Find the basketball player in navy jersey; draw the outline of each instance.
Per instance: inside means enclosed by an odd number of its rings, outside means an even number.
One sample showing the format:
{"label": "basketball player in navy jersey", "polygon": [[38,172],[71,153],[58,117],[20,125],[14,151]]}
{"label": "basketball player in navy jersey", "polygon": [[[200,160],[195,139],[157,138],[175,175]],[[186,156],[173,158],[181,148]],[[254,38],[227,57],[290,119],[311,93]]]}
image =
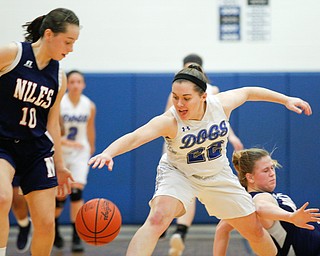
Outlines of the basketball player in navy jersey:
{"label": "basketball player in navy jersey", "polygon": [[[276,177],[275,168],[280,167],[280,165],[276,160],[272,159],[270,154],[265,150],[257,148],[252,148],[233,153],[232,160],[233,164],[238,173],[238,177],[241,183],[252,196],[256,206],[258,215],[261,222],[265,229],[269,232],[278,248],[278,255],[283,256],[289,255],[304,256],[320,256],[320,224],[318,223],[320,214],[318,209],[306,209],[309,203],[306,203],[299,209],[288,195],[274,192],[276,185]],[[223,220],[217,225],[214,243],[214,255],[226,255],[229,237],[229,234],[233,228]]]}
{"label": "basketball player in navy jersey", "polygon": [[270,236],[262,227],[255,210],[253,200],[241,185],[231,169],[226,153],[226,147],[230,126],[228,121],[232,111],[247,101],[266,101],[280,104],[297,113],[311,115],[312,111],[310,105],[302,99],[285,95],[274,91],[259,87],[245,87],[227,91],[214,95],[206,95],[207,79],[201,67],[197,65],[191,65],[187,68],[184,68],[175,75],[172,85],[172,96],[173,106],[166,112],[153,118],[146,124],[114,141],[101,153],[91,158],[88,163],[94,168],[103,168],[106,164],[111,171],[114,164],[113,158],[136,148],[162,136],[166,143],[166,151],[161,158],[157,170],[155,192],[149,203],[150,211],[145,222],[137,231],[129,244],[126,256],[145,256],[152,255],[160,236],[168,227],[174,218],[181,216],[187,211],[195,196],[204,204],[209,215],[224,219],[241,233],[249,242],[255,253],[261,256],[274,256],[278,251]]}
{"label": "basketball player in navy jersey", "polygon": [[62,8],[58,8],[25,24],[26,32],[25,36],[26,42],[20,43],[11,43],[0,48],[0,228],[0,256],[4,256],[8,239],[9,227],[8,213],[10,209],[12,197],[12,181],[14,176],[20,176],[20,186],[28,205],[34,228],[31,252],[32,256],[49,256],[52,248],[54,236],[55,195],[63,196],[66,192],[70,193],[71,188],[72,176],[70,172],[64,165],[61,152],[61,140],[59,120],[59,109],[61,99],[66,89],[66,75],[60,70],[59,63],[69,53],[73,51],[73,46],[79,35],[79,19],[72,11]]}

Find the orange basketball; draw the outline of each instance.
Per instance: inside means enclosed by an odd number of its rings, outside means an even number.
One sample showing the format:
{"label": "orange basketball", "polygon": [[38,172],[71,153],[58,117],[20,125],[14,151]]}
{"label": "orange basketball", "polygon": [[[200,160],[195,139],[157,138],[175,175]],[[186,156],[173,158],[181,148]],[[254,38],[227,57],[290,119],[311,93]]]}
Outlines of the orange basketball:
{"label": "orange basketball", "polygon": [[119,233],[121,228],[122,220],[121,214],[119,210],[116,205],[112,202],[106,199],[100,198],[96,198],[87,202],[82,206],[77,214],[75,225],[78,234],[81,239],[85,242],[91,245],[100,246],[109,243],[115,239]]}

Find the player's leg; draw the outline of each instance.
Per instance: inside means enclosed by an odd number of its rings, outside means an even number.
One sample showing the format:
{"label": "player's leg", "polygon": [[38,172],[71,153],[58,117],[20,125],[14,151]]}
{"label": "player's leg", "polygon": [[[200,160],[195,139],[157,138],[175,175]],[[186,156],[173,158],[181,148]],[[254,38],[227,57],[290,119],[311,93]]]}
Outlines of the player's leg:
{"label": "player's leg", "polygon": [[226,221],[243,235],[249,242],[255,253],[261,256],[274,256],[277,254],[277,250],[270,236],[263,228],[257,217],[255,210],[255,206],[251,197],[241,185],[237,177],[233,173],[231,169],[220,172],[212,178],[204,179],[196,177],[191,178],[204,189],[200,191],[198,199],[204,204],[210,216],[215,216]]}
{"label": "player's leg", "polygon": [[60,229],[59,218],[64,208],[65,202],[66,204],[67,197],[58,197],[60,198],[56,198],[55,218],[55,229],[54,246],[57,247],[59,249],[63,248],[64,244],[64,240],[60,232]]}
{"label": "player's leg", "polygon": [[33,140],[22,141],[16,146],[17,156],[17,161],[19,161],[19,165],[17,168],[17,174],[21,174],[20,186],[28,205],[33,228],[33,235],[31,245],[31,256],[49,256],[53,246],[54,230],[55,202],[55,197],[58,185],[53,156],[53,143],[45,133],[44,135]]}
{"label": "player's leg", "polygon": [[76,157],[69,159],[69,163],[68,165],[69,169],[72,173],[75,182],[72,185],[72,189],[70,197],[70,220],[73,228],[72,241],[72,245],[71,250],[74,252],[80,252],[84,251],[84,247],[81,240],[78,235],[75,228],[75,222],[77,214],[80,209],[84,204],[83,195],[83,191],[85,186],[87,182],[87,178],[89,170],[89,166],[88,166],[87,162],[90,156],[89,151],[84,150],[78,153]]}
{"label": "player's leg", "polygon": [[72,246],[71,248],[72,252],[80,252],[84,251],[84,247],[77,233],[75,226],[75,222],[77,214],[81,207],[83,206],[84,202],[82,195],[82,194],[84,187],[81,183],[75,183],[72,185],[72,189],[70,197],[71,201],[70,210],[70,218],[72,225],[73,230],[72,239]]}
{"label": "player's leg", "polygon": [[151,255],[155,247],[160,236],[168,227],[172,221],[174,217],[179,215],[180,213],[184,211],[184,207],[182,203],[177,199],[173,197],[169,196],[161,196],[161,195],[154,198],[151,203],[151,209],[149,214],[143,226],[138,229],[131,241],[128,248],[126,256],[137,256],[135,255],[144,256]]}
{"label": "player's leg", "polygon": [[9,228],[9,217],[8,217],[11,206],[13,190],[12,189],[12,180],[15,172],[12,166],[4,159],[0,159],[0,228],[0,256],[6,256],[6,248],[8,240]]}
{"label": "player's leg", "polygon": [[255,212],[247,216],[238,218],[230,219],[226,219],[227,222],[236,229],[237,229],[242,236],[247,239],[251,247],[256,254],[262,256],[275,256],[277,253],[277,249],[271,237],[268,233],[262,226]]}
{"label": "player's leg", "polygon": [[31,246],[31,252],[32,256],[49,256],[52,249],[54,237],[54,228],[55,198],[56,188],[55,187],[42,190],[36,190],[29,193],[25,196],[28,204],[30,213],[33,223],[34,230],[33,233],[33,238]]}
{"label": "player's leg", "polygon": [[186,235],[188,231],[188,229],[191,225],[193,221],[195,215],[196,205],[196,200],[195,197],[192,203],[185,214],[180,217],[176,219],[176,229],[170,239],[170,243],[169,256],[178,256],[182,255],[183,249],[184,251],[185,245],[184,244]]}
{"label": "player's leg", "polygon": [[22,253],[27,251],[29,248],[31,241],[31,220],[29,219],[28,208],[27,203],[24,197],[20,192],[19,182],[19,178],[15,177],[12,184],[13,184],[13,192],[12,211],[17,221],[19,228],[19,232],[17,238],[16,244],[18,252]]}

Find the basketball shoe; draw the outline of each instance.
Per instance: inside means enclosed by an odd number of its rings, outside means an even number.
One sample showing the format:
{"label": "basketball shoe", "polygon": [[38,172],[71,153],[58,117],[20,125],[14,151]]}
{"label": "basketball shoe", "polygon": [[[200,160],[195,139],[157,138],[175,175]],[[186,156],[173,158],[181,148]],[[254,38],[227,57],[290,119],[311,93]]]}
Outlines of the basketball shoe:
{"label": "basketball shoe", "polygon": [[174,233],[170,239],[170,243],[169,256],[181,256],[185,248],[184,241],[184,240],[181,234],[179,233]]}
{"label": "basketball shoe", "polygon": [[54,246],[59,249],[60,249],[64,247],[64,241],[59,231],[59,226],[58,219],[55,219],[55,231]]}
{"label": "basketball shoe", "polygon": [[31,230],[32,228],[31,221],[29,218],[29,224],[25,227],[21,227],[19,224],[19,231],[16,243],[17,249],[18,252],[21,253],[27,252],[30,246],[31,242]]}
{"label": "basketball shoe", "polygon": [[71,251],[74,252],[82,252],[84,251],[84,247],[81,240],[78,235],[75,227],[75,224],[74,223],[72,224],[73,228],[73,233],[72,242]]}

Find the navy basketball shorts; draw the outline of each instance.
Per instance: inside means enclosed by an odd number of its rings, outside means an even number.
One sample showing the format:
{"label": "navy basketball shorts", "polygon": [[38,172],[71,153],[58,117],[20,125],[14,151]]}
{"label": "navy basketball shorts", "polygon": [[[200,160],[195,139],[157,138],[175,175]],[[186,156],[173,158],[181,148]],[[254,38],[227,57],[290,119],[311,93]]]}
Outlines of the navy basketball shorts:
{"label": "navy basketball shorts", "polygon": [[[12,182],[12,186],[15,187],[20,187],[20,176],[17,176],[15,175]],[[1,148],[0,150],[1,152]]]}
{"label": "navy basketball shorts", "polygon": [[[15,174],[20,180],[20,186],[24,195],[25,195],[33,191],[46,189],[58,186],[54,165],[53,156],[54,152],[53,143],[49,137],[45,134],[40,137],[28,140],[0,139],[0,158],[8,161],[12,165],[15,170]],[[14,183],[18,181],[14,179]],[[16,183],[12,185],[17,185]]]}

